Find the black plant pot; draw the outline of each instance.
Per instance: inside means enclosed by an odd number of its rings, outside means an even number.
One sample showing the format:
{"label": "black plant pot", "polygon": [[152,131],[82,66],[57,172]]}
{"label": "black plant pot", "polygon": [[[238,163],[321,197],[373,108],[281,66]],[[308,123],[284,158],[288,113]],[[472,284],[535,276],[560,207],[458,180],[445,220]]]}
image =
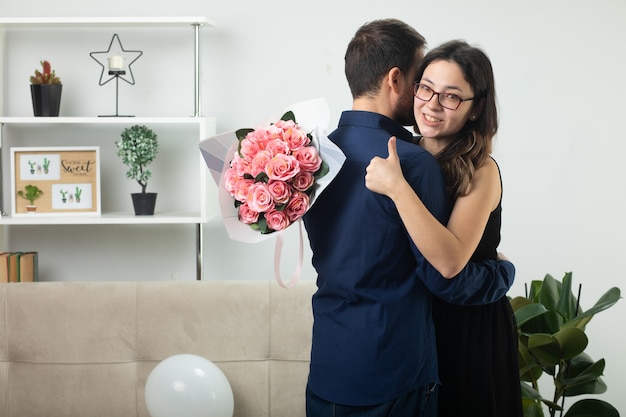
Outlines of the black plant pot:
{"label": "black plant pot", "polygon": [[134,210],[136,215],[153,215],[155,208],[157,193],[131,193],[133,204]]}
{"label": "black plant pot", "polygon": [[59,113],[62,89],[62,84],[38,84],[36,85],[31,85],[31,94],[33,106],[34,116],[54,117],[58,117]]}

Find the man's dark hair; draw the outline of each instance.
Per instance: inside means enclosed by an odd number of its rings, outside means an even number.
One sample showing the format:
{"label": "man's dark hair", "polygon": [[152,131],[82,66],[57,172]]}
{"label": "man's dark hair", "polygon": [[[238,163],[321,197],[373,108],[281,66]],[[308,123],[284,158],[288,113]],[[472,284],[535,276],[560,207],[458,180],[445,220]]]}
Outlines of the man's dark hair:
{"label": "man's dark hair", "polygon": [[345,55],[345,73],[353,98],[375,94],[379,91],[381,79],[393,68],[398,67],[405,75],[413,66],[417,66],[416,57],[416,51],[425,49],[426,43],[425,38],[409,25],[397,19],[382,19],[369,22],[360,27],[350,42]]}

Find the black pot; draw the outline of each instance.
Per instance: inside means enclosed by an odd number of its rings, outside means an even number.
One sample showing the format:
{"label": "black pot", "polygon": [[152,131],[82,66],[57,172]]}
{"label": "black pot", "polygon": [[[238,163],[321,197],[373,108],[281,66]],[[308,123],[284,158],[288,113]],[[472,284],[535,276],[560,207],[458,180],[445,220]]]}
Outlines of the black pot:
{"label": "black pot", "polygon": [[136,215],[153,215],[155,208],[157,193],[131,193],[133,204],[134,210]]}
{"label": "black pot", "polygon": [[31,94],[33,106],[34,116],[54,117],[58,117],[59,113],[62,88],[62,84],[39,84],[35,85],[31,85]]}

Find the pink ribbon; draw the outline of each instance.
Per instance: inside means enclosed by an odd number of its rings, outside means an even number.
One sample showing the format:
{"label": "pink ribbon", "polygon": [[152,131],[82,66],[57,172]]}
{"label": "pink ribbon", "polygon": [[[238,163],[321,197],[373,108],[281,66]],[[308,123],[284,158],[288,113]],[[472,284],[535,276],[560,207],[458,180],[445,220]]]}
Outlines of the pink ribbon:
{"label": "pink ribbon", "polygon": [[303,264],[303,233],[301,220],[298,220],[299,226],[299,245],[300,243],[298,261],[293,273],[291,280],[287,283],[282,280],[280,272],[280,261],[284,238],[284,231],[278,234],[276,238],[275,253],[274,264],[276,281],[280,287],[290,289],[295,287],[301,275]]}

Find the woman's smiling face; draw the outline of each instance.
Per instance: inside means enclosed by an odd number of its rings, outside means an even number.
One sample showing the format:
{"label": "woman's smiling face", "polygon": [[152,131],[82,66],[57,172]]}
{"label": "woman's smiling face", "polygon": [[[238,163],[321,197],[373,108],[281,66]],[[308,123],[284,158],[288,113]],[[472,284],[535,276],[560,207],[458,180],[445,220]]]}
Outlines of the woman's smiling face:
{"label": "woman's smiling face", "polygon": [[437,60],[427,66],[419,83],[435,93],[429,101],[424,101],[416,97],[414,99],[414,110],[419,132],[426,138],[442,140],[448,143],[452,141],[457,133],[461,130],[470,117],[474,101],[462,101],[456,111],[443,107],[440,103],[440,99],[443,100],[445,95],[453,95],[462,100],[473,98],[473,90],[466,80],[460,66],[453,61]]}

